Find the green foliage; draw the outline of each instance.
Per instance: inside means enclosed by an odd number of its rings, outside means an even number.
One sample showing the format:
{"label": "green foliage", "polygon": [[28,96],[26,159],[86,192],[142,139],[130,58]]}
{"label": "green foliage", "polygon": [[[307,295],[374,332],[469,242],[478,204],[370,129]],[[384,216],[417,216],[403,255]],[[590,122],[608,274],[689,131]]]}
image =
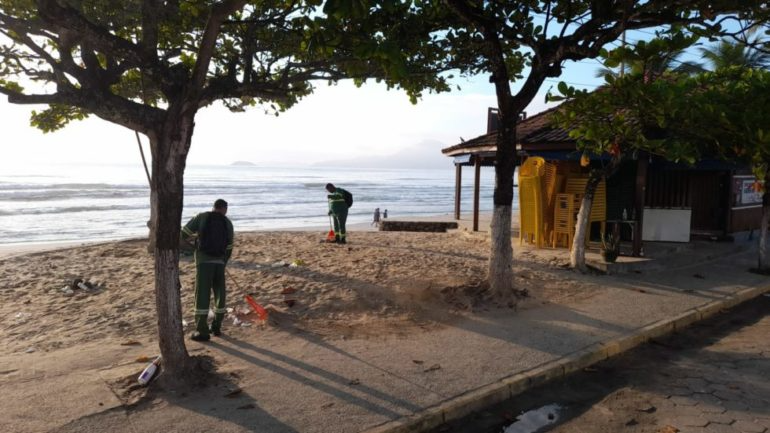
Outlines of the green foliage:
{"label": "green foliage", "polygon": [[606,85],[594,92],[578,91],[564,84],[558,87],[560,94],[552,99],[566,101],[553,117],[558,126],[569,129],[570,136],[576,139],[579,148],[585,152],[597,154],[608,153],[618,159],[640,150],[662,156],[671,161],[695,162],[703,156],[714,157],[751,164],[758,177],[764,180],[770,167],[770,134],[766,133],[770,121],[770,71],[740,67],[733,67],[694,75],[664,73],[654,80],[648,80],[643,76],[631,74],[621,78],[608,78]]}
{"label": "green foliage", "polygon": [[[291,0],[245,1],[245,5],[219,16],[217,12],[225,3],[196,0],[176,2],[81,0],[63,2],[53,1],[0,0],[0,94],[6,94],[13,103],[50,104],[52,109],[34,114],[33,125],[51,132],[88,113],[134,129],[158,128],[159,115],[173,106],[200,107],[219,101],[235,112],[260,105],[273,114],[287,109],[313,91],[312,81],[334,82],[351,77],[361,84],[368,79],[383,81],[391,88],[405,88],[414,102],[426,88],[432,91],[449,91],[432,33],[436,28],[416,14],[411,2],[352,0]],[[195,70],[203,71],[204,79],[196,81]]]}
{"label": "green foliage", "polygon": [[82,120],[88,117],[88,113],[77,108],[69,106],[55,104],[50,106],[46,109],[40,112],[32,111],[30,124],[46,133],[53,132],[62,128],[70,122],[74,120]]}

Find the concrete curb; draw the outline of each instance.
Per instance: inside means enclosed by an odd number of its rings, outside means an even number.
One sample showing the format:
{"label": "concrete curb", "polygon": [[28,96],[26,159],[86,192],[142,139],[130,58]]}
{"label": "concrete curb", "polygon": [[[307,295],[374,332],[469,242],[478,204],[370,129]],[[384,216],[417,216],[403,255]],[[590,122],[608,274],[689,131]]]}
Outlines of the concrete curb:
{"label": "concrete curb", "polygon": [[379,425],[364,431],[368,433],[410,433],[419,432],[434,428],[446,422],[458,419],[473,412],[509,399],[529,389],[556,379],[560,379],[573,372],[581,370],[594,364],[632,349],[645,342],[685,328],[697,322],[708,318],[723,310],[731,308],[754,298],[770,292],[770,286],[745,289],[719,299],[688,310],[674,317],[655,322],[605,342],[595,343],[577,351],[524,372],[517,373],[471,391],[414,414]]}

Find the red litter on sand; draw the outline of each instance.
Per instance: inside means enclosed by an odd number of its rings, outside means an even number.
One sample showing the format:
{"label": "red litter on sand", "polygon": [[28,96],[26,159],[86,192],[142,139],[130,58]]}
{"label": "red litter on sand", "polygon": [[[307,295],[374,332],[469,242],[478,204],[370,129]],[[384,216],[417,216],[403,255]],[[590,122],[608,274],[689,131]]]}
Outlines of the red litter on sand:
{"label": "red litter on sand", "polygon": [[259,320],[266,322],[268,317],[268,314],[266,310],[253,299],[253,297],[248,294],[244,296],[247,302],[259,317]]}

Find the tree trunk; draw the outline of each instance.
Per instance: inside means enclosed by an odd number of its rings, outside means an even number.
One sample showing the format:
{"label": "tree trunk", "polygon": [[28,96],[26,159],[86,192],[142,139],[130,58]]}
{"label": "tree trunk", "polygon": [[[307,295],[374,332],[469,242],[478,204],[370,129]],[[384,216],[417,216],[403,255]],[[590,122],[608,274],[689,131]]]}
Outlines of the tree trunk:
{"label": "tree trunk", "polygon": [[150,219],[147,223],[149,231],[148,240],[148,248],[147,246],[148,253],[153,254],[155,250],[156,235],[157,229],[157,193],[155,189],[151,184],[150,200],[151,208],[151,212]]}
{"label": "tree trunk", "polygon": [[180,294],[179,265],[179,242],[183,201],[183,178],[187,155],[193,130],[193,120],[179,117],[175,120],[167,120],[163,131],[157,136],[151,137],[153,154],[152,199],[153,213],[156,219],[154,248],[155,270],[155,294],[158,325],[159,346],[163,359],[162,363],[164,384],[173,388],[186,383],[191,369],[191,359],[186,349],[182,325],[182,310]]}
{"label": "tree trunk", "polygon": [[764,185],[762,215],[760,227],[758,269],[762,272],[770,272],[770,242],[768,232],[770,228],[770,175],[766,175]]}
{"label": "tree trunk", "polygon": [[585,192],[582,199],[580,209],[578,213],[573,243],[571,248],[570,261],[571,267],[585,273],[587,269],[585,261],[585,254],[586,250],[585,245],[590,229],[590,216],[594,197],[597,187],[603,176],[601,172],[597,170],[592,170],[588,181],[586,185]]}
{"label": "tree trunk", "polygon": [[488,279],[492,293],[499,297],[509,298],[513,290],[513,252],[511,236],[511,218],[513,195],[513,177],[516,159],[515,155],[516,125],[517,113],[504,112],[501,109],[501,128],[498,134],[495,169],[495,186],[493,200],[494,205],[491,226],[491,247],[488,271]]}

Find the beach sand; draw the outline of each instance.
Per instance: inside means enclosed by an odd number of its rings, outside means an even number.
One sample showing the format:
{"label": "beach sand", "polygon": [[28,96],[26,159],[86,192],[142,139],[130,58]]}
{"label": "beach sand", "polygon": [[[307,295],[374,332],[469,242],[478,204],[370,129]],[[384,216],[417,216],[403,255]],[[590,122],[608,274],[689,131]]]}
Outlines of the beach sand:
{"label": "beach sand", "polygon": [[[327,232],[255,232],[238,234],[233,257],[227,268],[228,307],[234,308],[225,320],[224,332],[234,334],[252,332],[253,316],[244,300],[244,294],[250,294],[270,312],[269,326],[313,332],[324,338],[375,338],[385,335],[400,335],[433,329],[450,317],[460,317],[495,308],[509,308],[506,300],[490,301],[484,281],[490,247],[487,234],[456,230],[445,233],[351,231],[347,245],[321,243]],[[153,259],[146,251],[146,240],[134,239],[18,254],[0,259],[0,277],[4,283],[1,290],[0,321],[5,337],[2,344],[4,353],[55,350],[91,341],[120,342],[138,339],[154,342],[157,338],[154,292]],[[516,260],[516,288],[529,294],[519,303],[518,308],[590,297],[596,288],[590,280],[561,270],[552,258]],[[193,321],[193,295],[195,271],[191,255],[182,255],[180,263],[183,318],[190,325]],[[95,290],[65,290],[76,278],[95,284]],[[526,249],[516,248],[517,254],[528,254]]]}

